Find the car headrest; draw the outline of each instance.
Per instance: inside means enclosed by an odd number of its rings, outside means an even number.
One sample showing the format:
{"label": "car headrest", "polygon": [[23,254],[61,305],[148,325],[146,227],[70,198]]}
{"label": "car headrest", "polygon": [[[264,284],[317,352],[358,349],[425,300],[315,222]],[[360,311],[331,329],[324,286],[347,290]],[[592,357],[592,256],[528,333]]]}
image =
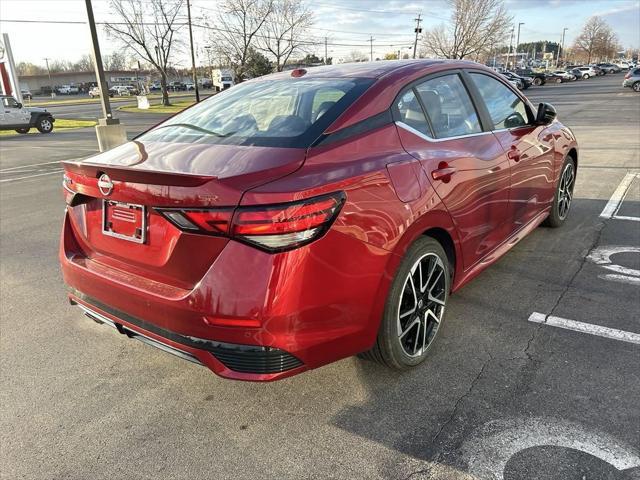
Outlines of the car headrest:
{"label": "car headrest", "polygon": [[309,126],[309,122],[296,115],[278,115],[273,118],[268,127],[268,134],[276,136],[296,136],[305,132]]}
{"label": "car headrest", "polygon": [[320,104],[316,113],[314,121],[316,121],[332,107],[334,106],[336,102],[334,101],[325,101]]}

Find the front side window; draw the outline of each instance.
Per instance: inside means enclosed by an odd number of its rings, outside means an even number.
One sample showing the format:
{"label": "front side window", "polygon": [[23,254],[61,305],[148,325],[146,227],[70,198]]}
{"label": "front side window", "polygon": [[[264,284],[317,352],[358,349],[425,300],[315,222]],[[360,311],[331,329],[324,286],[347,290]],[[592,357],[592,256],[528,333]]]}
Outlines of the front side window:
{"label": "front side window", "polygon": [[427,80],[417,86],[416,90],[425,109],[434,134],[438,138],[446,138],[483,132],[479,119],[472,102],[458,74],[449,74]]}
{"label": "front side window", "polygon": [[5,108],[18,108],[18,102],[12,97],[4,97],[3,100],[3,104]]}
{"label": "front side window", "polygon": [[528,115],[525,103],[509,88],[499,81],[487,75],[479,73],[469,73],[478,89],[483,99],[488,110],[495,129],[515,128],[524,126],[528,124]]}
{"label": "front side window", "polygon": [[366,90],[373,80],[352,78],[348,79],[317,78],[313,79],[291,79],[265,80],[243,83],[216,95],[178,114],[142,136],[140,140],[221,143],[229,144],[290,147],[307,147],[344,109]]}

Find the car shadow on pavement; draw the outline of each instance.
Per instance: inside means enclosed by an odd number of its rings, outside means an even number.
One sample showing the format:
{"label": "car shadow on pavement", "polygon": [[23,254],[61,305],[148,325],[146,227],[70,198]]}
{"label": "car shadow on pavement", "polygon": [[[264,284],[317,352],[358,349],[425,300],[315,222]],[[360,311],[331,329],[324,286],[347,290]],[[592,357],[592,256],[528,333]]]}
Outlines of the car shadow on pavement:
{"label": "car shadow on pavement", "polygon": [[[576,198],[566,225],[559,229],[538,228],[470,284],[452,296],[445,321],[426,362],[418,368],[399,373],[362,360],[354,363],[353,371],[369,392],[366,403],[345,407],[333,420],[336,426],[425,462],[425,467],[410,478],[449,479],[465,478],[470,459],[461,450],[467,438],[488,422],[506,418],[540,418],[543,424],[556,425],[565,420],[585,432],[606,432],[614,437],[620,432],[623,444],[636,445],[627,423],[640,420],[638,412],[607,397],[622,397],[640,389],[640,384],[630,387],[621,381],[632,357],[637,359],[638,346],[563,331],[530,323],[526,319],[535,310],[549,315],[561,306],[564,298],[571,304],[571,296],[584,297],[582,303],[596,318],[602,305],[589,305],[589,298],[598,303],[598,292],[610,294],[603,304],[624,304],[626,297],[631,303],[634,291],[597,279],[598,267],[584,258],[602,242],[618,241],[638,244],[640,237],[633,234],[632,225],[619,227],[599,217],[606,201]],[[562,446],[550,453],[542,445],[513,455],[504,472],[504,479],[537,479],[592,478],[618,480],[636,478],[637,469],[621,471],[597,456]],[[603,391],[594,394],[592,383],[583,386],[578,379],[583,375],[597,377]],[[640,212],[640,203],[626,201],[624,208]],[[601,347],[612,364],[601,369]],[[588,312],[575,311],[576,317],[589,321]],[[387,478],[395,478],[393,465],[388,465]],[[546,471],[537,467],[547,458]],[[604,380],[599,376],[609,374],[615,378]]]}

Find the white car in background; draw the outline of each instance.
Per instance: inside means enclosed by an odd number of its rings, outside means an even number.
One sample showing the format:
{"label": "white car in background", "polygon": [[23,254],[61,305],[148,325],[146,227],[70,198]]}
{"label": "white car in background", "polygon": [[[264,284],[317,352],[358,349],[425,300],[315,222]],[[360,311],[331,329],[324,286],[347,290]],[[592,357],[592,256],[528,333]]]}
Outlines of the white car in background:
{"label": "white car in background", "polygon": [[77,94],[79,93],[79,89],[77,86],[73,85],[63,85],[57,88],[57,93],[66,95]]}
{"label": "white car in background", "polygon": [[577,77],[570,72],[562,70],[556,70],[551,72],[553,75],[561,77],[563,80],[568,81],[575,81]]}
{"label": "white car in background", "polygon": [[598,76],[596,70],[589,66],[584,66],[586,67],[577,67],[577,71],[578,69],[581,73],[583,79],[587,79],[591,77],[595,77]]}

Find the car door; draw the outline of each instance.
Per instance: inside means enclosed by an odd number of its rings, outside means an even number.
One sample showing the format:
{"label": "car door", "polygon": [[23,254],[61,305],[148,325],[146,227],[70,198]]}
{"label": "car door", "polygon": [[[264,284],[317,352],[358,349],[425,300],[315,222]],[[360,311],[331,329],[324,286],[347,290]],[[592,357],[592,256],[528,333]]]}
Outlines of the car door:
{"label": "car door", "polygon": [[519,94],[500,80],[484,72],[468,71],[469,75],[490,118],[494,134],[502,146],[509,160],[511,172],[510,210],[514,225],[514,230],[527,223],[552,202],[554,191],[554,138],[545,126],[534,125],[534,116],[531,109]]}
{"label": "car door", "polygon": [[28,125],[30,120],[30,113],[23,109],[19,103],[12,97],[3,97],[2,104],[4,118],[3,125],[13,125],[17,126],[24,125]]}
{"label": "car door", "polygon": [[399,133],[404,149],[421,162],[422,167],[451,216],[457,228],[462,246],[463,262],[466,269],[478,262],[506,238],[509,226],[508,206],[510,183],[509,165],[500,144],[491,132],[485,131],[472,101],[466,89],[459,71],[449,71],[425,79],[410,86],[400,94],[393,109]]}

